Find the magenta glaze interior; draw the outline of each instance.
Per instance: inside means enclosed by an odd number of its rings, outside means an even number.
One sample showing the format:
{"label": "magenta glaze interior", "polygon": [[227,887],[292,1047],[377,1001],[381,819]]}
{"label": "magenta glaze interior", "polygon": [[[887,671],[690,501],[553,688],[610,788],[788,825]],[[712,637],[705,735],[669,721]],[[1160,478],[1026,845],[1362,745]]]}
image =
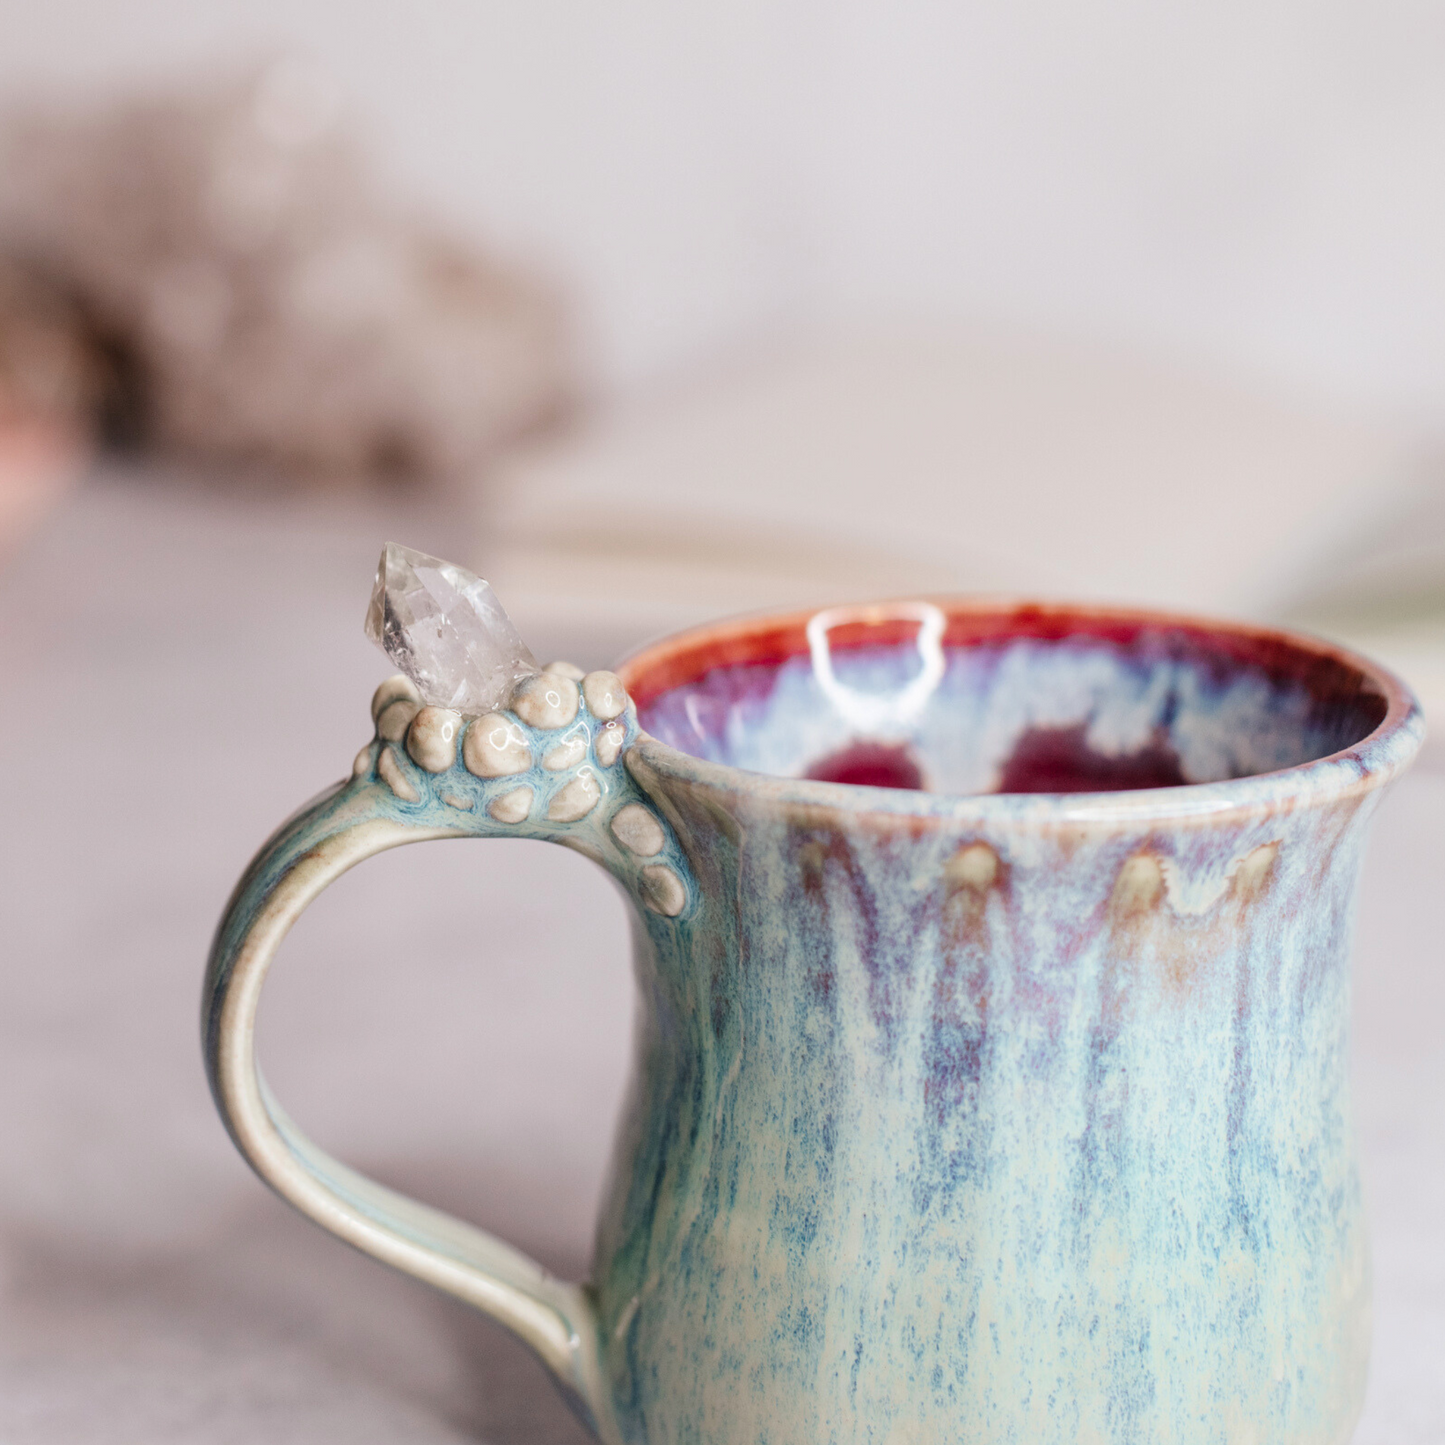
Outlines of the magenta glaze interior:
{"label": "magenta glaze interior", "polygon": [[1382,725],[1399,684],[1363,660],[1317,640],[1284,633],[1145,613],[1057,607],[994,607],[942,602],[941,674],[923,704],[889,716],[887,699],[900,697],[925,666],[918,644],[919,623],[879,608],[833,626],[827,635],[834,680],[819,679],[805,631],[810,614],[746,620],[673,638],[634,658],[622,669],[648,733],[693,757],[778,776],[958,794],[1101,792],[1219,782],[1298,766],[1354,746]]}

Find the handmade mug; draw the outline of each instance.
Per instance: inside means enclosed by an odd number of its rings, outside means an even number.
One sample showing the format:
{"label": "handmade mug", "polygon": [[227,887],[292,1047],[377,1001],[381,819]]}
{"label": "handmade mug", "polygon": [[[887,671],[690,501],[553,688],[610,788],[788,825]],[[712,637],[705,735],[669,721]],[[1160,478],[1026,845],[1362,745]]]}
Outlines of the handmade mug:
{"label": "handmade mug", "polygon": [[[277,1192],[343,1239],[500,1319],[538,1353],[608,1445],[978,1442],[1041,1445],[1139,1441],[1257,1445],[1346,1441],[1361,1404],[1369,1342],[1369,1274],[1348,1099],[1349,947],[1354,891],[1368,818],[1418,748],[1423,723],[1406,688],[1370,662],[1308,637],[1149,613],[943,600],[744,620],[682,635],[585,680],[563,665],[522,683],[509,708],[472,721],[419,703],[404,679],[382,685],[373,708],[378,730],[347,780],[281,828],[245,874],[222,921],[208,974],[204,1034],[214,1093],[236,1143]],[[310,1145],[275,1104],[256,1070],[252,1035],[260,988],[282,935],[320,889],[369,854],[420,839],[515,835],[563,842],[606,867],[634,904],[639,1015],[632,1082],[587,1284],[563,1283],[496,1238],[369,1182]]]}

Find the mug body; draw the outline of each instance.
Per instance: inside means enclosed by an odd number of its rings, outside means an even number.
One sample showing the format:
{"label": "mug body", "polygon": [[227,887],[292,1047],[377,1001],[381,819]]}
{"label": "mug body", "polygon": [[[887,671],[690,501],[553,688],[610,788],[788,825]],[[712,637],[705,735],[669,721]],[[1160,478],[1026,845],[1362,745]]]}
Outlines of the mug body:
{"label": "mug body", "polygon": [[674,927],[635,930],[640,1002],[634,1077],[598,1235],[593,1280],[603,1377],[622,1439],[661,1442],[987,1442],[996,1445],[1145,1441],[1230,1445],[1346,1441],[1361,1403],[1369,1343],[1368,1263],[1348,1099],[1349,937],[1361,846],[1382,785],[1408,765],[1422,730],[1409,696],[1387,673],[1307,638],[1135,613],[946,603],[838,612],[823,622],[788,616],[742,622],[660,643],[621,669],[646,734],[626,755],[628,771],[674,829],[697,883],[698,906]]}

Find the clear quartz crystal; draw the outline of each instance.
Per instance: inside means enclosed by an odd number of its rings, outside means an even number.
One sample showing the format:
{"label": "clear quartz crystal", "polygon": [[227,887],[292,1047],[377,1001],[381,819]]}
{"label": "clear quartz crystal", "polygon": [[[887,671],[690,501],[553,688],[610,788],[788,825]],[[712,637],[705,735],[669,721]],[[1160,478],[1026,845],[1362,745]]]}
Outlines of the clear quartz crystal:
{"label": "clear quartz crystal", "polygon": [[413,681],[425,702],[475,716],[503,706],[518,681],[541,670],[488,583],[461,567],[390,542],[381,557],[365,625],[366,634]]}

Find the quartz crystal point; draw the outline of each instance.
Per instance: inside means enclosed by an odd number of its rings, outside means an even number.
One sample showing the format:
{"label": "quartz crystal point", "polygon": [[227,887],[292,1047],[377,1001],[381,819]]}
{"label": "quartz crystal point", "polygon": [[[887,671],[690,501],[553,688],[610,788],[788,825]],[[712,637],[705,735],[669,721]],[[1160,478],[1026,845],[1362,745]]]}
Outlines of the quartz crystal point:
{"label": "quartz crystal point", "polygon": [[412,681],[427,704],[454,709],[464,714],[479,715],[503,706],[518,681],[541,670],[488,583],[461,567],[390,542],[381,557],[365,625],[365,632]]}

